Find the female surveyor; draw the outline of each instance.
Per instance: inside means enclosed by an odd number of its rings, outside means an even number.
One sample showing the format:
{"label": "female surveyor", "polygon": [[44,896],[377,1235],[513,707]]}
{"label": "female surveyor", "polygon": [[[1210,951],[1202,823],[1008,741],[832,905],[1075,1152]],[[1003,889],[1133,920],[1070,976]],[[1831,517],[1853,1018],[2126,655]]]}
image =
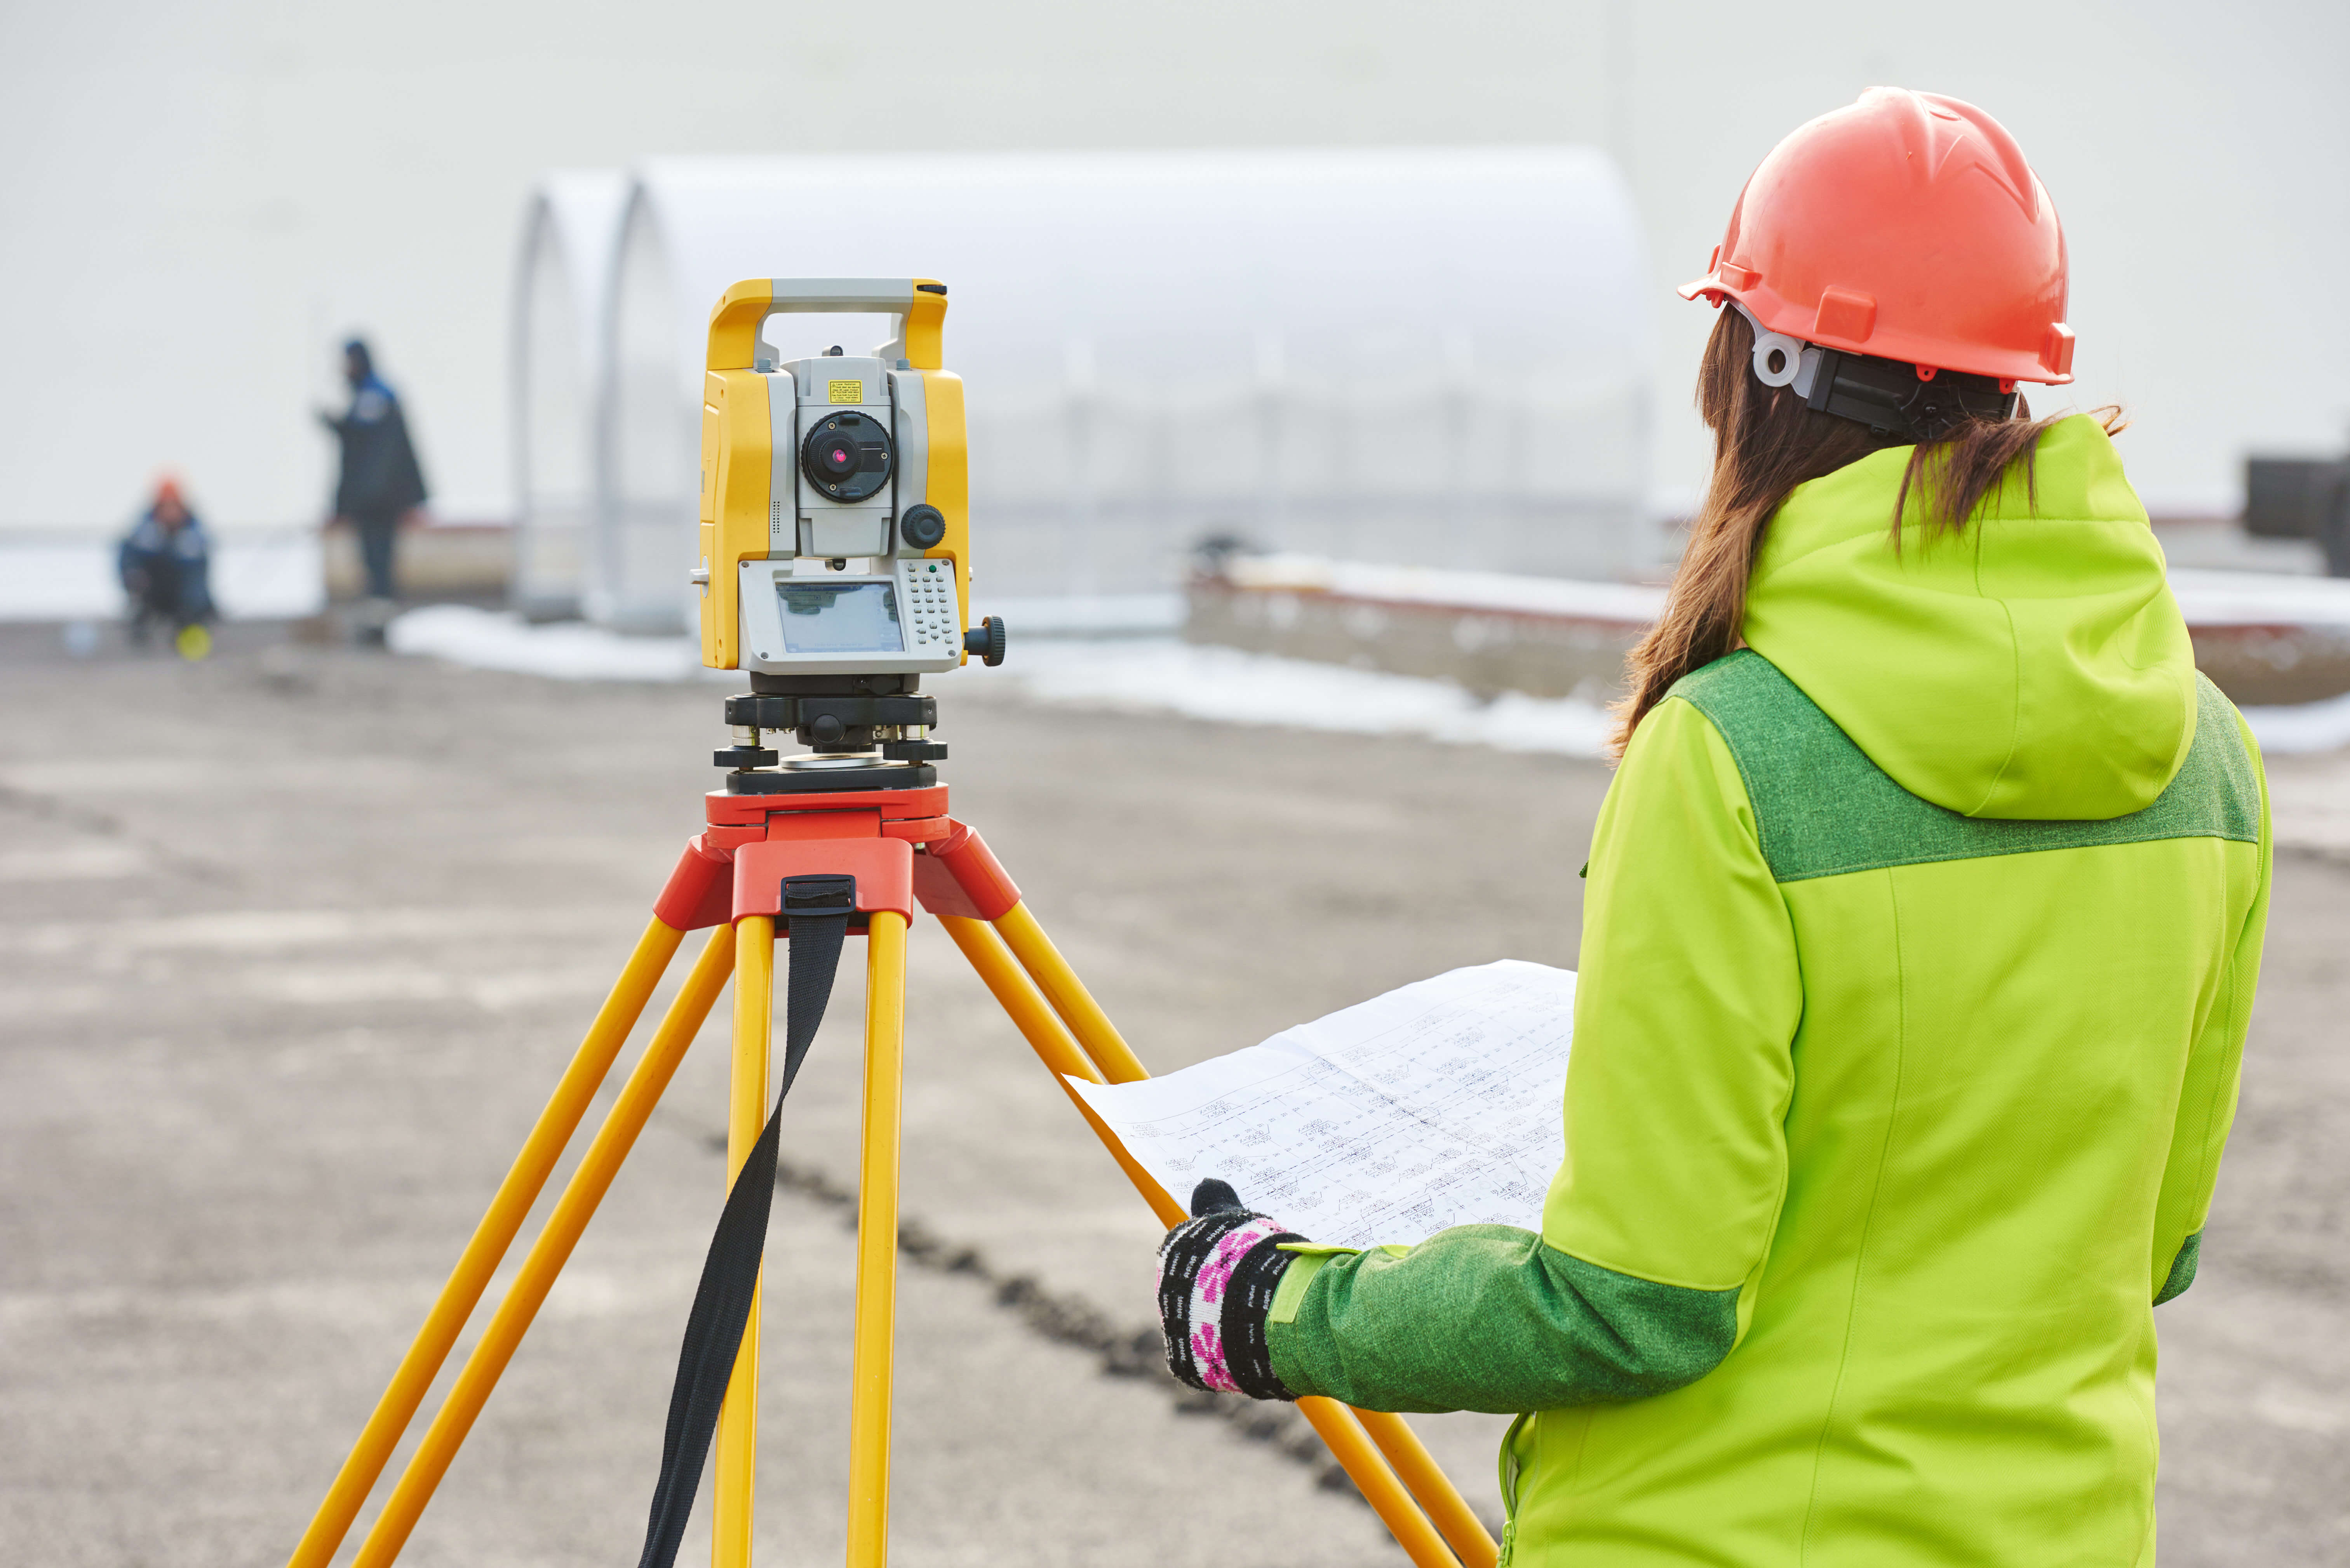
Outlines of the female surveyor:
{"label": "female surveyor", "polygon": [[1159,1302],[1179,1376],[1263,1398],[1320,1393],[1378,1410],[1522,1412],[1502,1456],[1515,1564],[2013,1565],[2150,1563],[2156,1452],[2153,1306],[2188,1288],[2230,1115],[2262,938],[2271,850],[2260,762],[2238,714],[2198,672],[2158,548],[2099,419],[2031,420],[2015,383],[2070,380],[2064,244],[2049,198],[2008,133],[1975,107],[1933,96],[1879,88],[1794,132],[1753,172],[1707,275],[1681,291],[1721,307],[1697,388],[1717,463],[1665,614],[1631,656],[1620,761],[1590,855],[1562,1163],[1535,1233],[1496,1225],[1456,1228],[1407,1250],[1317,1249],[1207,1188],[1164,1247]]}

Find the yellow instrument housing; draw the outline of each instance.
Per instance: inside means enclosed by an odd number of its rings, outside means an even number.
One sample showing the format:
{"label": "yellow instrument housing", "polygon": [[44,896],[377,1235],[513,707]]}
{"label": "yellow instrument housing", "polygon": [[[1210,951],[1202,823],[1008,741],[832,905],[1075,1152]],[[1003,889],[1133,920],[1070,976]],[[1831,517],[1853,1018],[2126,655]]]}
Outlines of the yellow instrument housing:
{"label": "yellow instrument housing", "polygon": [[940,544],[920,552],[900,545],[899,556],[949,559],[954,574],[958,616],[968,626],[970,594],[967,441],[962,382],[942,366],[943,286],[931,279],[852,280],[756,278],[738,282],[727,288],[711,314],[702,416],[697,566],[702,663],[712,669],[741,669],[743,654],[738,585],[742,562],[768,559],[779,463],[786,479],[795,469],[796,454],[775,452],[769,373],[756,368],[761,326],[776,313],[886,312],[899,317],[898,358],[921,379],[925,453],[920,495],[897,491],[899,511],[923,502],[938,509],[945,522]]}

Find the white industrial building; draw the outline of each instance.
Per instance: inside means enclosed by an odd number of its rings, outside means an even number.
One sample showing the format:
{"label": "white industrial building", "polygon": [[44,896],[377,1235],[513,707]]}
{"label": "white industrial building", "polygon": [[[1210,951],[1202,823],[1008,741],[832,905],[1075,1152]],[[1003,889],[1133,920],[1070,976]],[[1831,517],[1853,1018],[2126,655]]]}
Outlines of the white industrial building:
{"label": "white industrial building", "polygon": [[[992,593],[1027,596],[1137,593],[1174,582],[1186,549],[1204,535],[1385,560],[1443,557],[1477,567],[1618,576],[1657,556],[1657,536],[1644,528],[1648,351],[1639,235],[1627,191],[1605,156],[1583,148],[1493,151],[1049,154],[655,161],[636,169],[603,242],[612,259],[609,286],[578,276],[546,182],[530,225],[535,260],[523,270],[520,426],[528,432],[520,548],[535,603],[549,599],[555,562],[578,560],[577,598],[590,618],[628,629],[673,629],[687,606],[707,311],[726,285],[746,275],[933,275],[949,281],[948,360],[968,387],[977,570]],[[768,327],[785,358],[846,343],[856,353],[888,335],[882,318],[782,317]],[[606,299],[601,348],[587,354],[562,339],[574,300]],[[583,444],[597,452],[595,506],[577,503]],[[866,210],[888,221],[833,221]]]}
{"label": "white industrial building", "polygon": [[[1627,463],[1647,516],[1682,513],[1703,481],[1707,451],[1687,390],[1710,314],[1669,292],[1702,265],[1748,169],[1793,124],[1886,80],[1977,100],[2013,129],[2053,192],[2071,239],[2080,381],[2038,405],[2127,403],[2132,475],[2158,514],[2230,512],[2248,451],[2337,451],[2350,424],[2350,306],[2325,282],[2350,244],[2350,100],[2336,78],[2350,52],[2350,9],[2313,0],[2258,0],[2220,14],[2175,0],[2114,8],[1989,0],[1960,14],[1836,0],[1794,0],[1764,16],[1730,5],[1560,0],[1457,9],[1278,0],[1152,8],[908,1],[871,41],[807,6],[640,7],[596,15],[536,0],[362,8],[133,2],[120,7],[14,7],[0,26],[0,530],[115,529],[161,468],[177,469],[222,529],[301,526],[324,510],[330,455],[308,408],[336,399],[334,345],[360,329],[409,402],[442,519],[555,518],[592,500],[546,343],[565,336],[593,382],[597,270],[569,254],[625,187],[609,176],[586,199],[546,169],[634,171],[659,229],[660,180],[738,157],[754,170],[952,167],[934,155],[1327,149],[1598,149],[1621,174],[1642,250],[1630,307],[1546,290],[1537,334],[1451,330],[1437,306],[1458,280],[1423,272],[1409,301],[1371,290],[1351,346],[1263,316],[1230,315],[1196,383],[1161,377],[1101,318],[1076,313],[1025,343],[1035,372],[994,374],[987,317],[1027,279],[1089,275],[1083,214],[1044,224],[1018,267],[940,244],[956,292],[949,353],[1020,434],[985,433],[976,479],[1003,511],[997,565],[1111,586],[1126,566],[1072,548],[1179,483],[1255,528],[1274,518],[1309,548],[1359,490],[1428,483],[1377,465],[1422,450],[1383,432],[1371,385],[1355,371],[1386,322],[1438,380],[1527,410],[1583,405],[1582,359],[1521,358],[1513,341],[1648,342],[1643,412],[1591,452],[1543,433],[1501,468],[1529,495],[1625,493],[1604,465]],[[1423,194],[1323,231],[1366,274],[1453,255]],[[795,250],[881,259],[901,209],[850,195],[770,231]],[[1238,251],[1169,266],[1162,288],[1282,287],[1282,256]],[[1227,463],[1173,457],[1221,421],[1256,445]],[[595,565],[531,557],[520,575],[558,600]],[[1565,278],[1590,258],[1536,253],[1492,258],[1500,270]],[[563,271],[567,289],[515,286],[520,222],[536,227],[528,277]],[[673,319],[702,309],[700,261],[671,277]],[[1480,220],[1529,235],[1562,214],[1503,211]],[[744,252],[712,246],[715,270],[766,271]],[[1184,471],[1163,483],[1134,477],[1155,460]]]}
{"label": "white industrial building", "polygon": [[565,618],[577,614],[588,551],[598,509],[596,436],[613,249],[628,195],[628,181],[617,171],[555,171],[541,177],[528,196],[513,306],[508,425],[516,534],[511,591],[515,606],[534,618]]}

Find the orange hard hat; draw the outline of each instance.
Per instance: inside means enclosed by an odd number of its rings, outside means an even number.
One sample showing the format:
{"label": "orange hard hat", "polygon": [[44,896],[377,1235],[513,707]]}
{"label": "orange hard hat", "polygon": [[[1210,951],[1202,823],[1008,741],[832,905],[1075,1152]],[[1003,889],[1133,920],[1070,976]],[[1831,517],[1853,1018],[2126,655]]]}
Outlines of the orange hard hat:
{"label": "orange hard hat", "polygon": [[1736,301],[1763,329],[1822,347],[2000,379],[2055,384],[2072,381],[2073,332],[2064,323],[2068,267],[2063,232],[2051,201],[2012,136],[1986,112],[1953,98],[1871,87],[1854,104],[1810,120],[1779,142],[1747,181],[1706,276],[1679,289],[1683,297]]}

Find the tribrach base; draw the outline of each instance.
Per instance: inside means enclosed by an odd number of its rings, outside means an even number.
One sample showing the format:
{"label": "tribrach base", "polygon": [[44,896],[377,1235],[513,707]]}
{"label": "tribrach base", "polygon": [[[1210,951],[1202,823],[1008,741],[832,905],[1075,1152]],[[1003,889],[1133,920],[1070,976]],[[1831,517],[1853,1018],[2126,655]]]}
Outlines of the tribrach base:
{"label": "tribrach base", "polygon": [[[935,916],[1066,1093],[1066,1077],[1127,1083],[1148,1074],[1022,902],[1018,890],[974,831],[948,816],[946,787],[780,794],[725,792],[706,796],[708,829],[687,846],[639,943],[290,1560],[289,1568],[328,1567],[687,930],[714,929],[358,1552],[354,1568],[390,1568],[731,973],[736,981],[727,1158],[730,1181],[767,1117],[776,920],[784,877],[851,874],[868,952],[865,1084],[860,1173],[847,1542],[848,1568],[883,1568],[886,1550],[906,930],[917,906]],[[1418,1568],[1493,1568],[1495,1543],[1401,1417],[1307,1397],[1297,1405]],[[714,1568],[749,1568],[756,1425],[757,1308],[754,1303],[719,1420],[712,1466]],[[1068,1097],[1164,1224],[1185,1214],[1072,1091]]]}

